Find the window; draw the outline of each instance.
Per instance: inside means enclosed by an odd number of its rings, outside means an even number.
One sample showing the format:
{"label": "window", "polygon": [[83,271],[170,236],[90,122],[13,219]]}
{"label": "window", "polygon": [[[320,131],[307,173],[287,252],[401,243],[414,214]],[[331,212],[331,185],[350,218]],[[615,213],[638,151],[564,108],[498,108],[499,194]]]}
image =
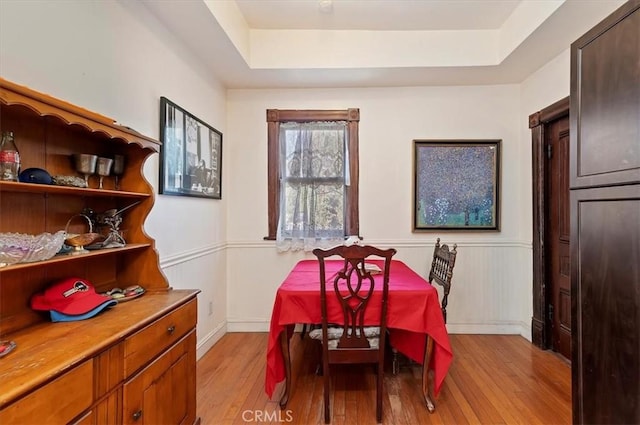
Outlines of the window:
{"label": "window", "polygon": [[359,109],[335,110],[279,110],[271,109],[267,111],[268,135],[268,222],[269,234],[265,239],[273,240],[282,239],[289,241],[294,249],[303,248],[295,240],[343,239],[347,235],[359,235],[358,208],[358,135]]}

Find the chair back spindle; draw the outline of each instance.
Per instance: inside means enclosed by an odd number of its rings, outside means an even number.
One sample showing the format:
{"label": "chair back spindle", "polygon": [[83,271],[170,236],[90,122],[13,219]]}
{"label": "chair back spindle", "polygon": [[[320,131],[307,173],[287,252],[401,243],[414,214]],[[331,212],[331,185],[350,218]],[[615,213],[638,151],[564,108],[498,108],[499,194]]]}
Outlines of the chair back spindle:
{"label": "chair back spindle", "polygon": [[457,254],[457,244],[453,244],[453,249],[450,250],[447,244],[440,245],[440,238],[437,238],[437,241],[434,250],[433,258],[428,280],[431,284],[436,283],[443,287],[443,297],[441,301],[441,307],[445,323],[447,319],[447,314],[446,310],[448,302],[448,297],[450,292],[452,276]]}

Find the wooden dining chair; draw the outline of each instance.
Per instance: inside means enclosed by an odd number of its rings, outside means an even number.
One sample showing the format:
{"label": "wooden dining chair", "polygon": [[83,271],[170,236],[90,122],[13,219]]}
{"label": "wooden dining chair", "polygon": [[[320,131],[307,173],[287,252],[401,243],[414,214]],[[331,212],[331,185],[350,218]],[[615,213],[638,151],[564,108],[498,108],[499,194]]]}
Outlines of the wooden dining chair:
{"label": "wooden dining chair", "polygon": [[440,245],[440,238],[437,238],[432,261],[431,268],[429,273],[428,280],[432,285],[435,283],[443,287],[443,295],[441,301],[441,308],[445,323],[447,322],[447,313],[446,309],[448,304],[448,298],[451,288],[451,282],[457,254],[457,244],[453,244],[453,249],[450,250],[447,244]]}
{"label": "wooden dining chair", "polygon": [[[454,244],[451,250],[447,244],[440,244],[440,238],[437,238],[434,250],[430,269],[427,281],[432,285],[437,284],[443,287],[442,296],[440,300],[441,309],[445,324],[447,321],[447,313],[448,297],[450,293],[453,270],[455,265],[457,252],[457,244]],[[400,366],[399,354],[396,349],[392,348],[393,357],[392,364],[392,370],[394,375],[398,373]]]}
{"label": "wooden dining chair", "polygon": [[[351,245],[353,246],[338,246],[328,250],[316,249],[312,252],[319,260],[321,300],[322,328],[309,331],[309,337],[322,341],[322,365],[324,389],[324,415],[325,423],[330,423],[330,408],[329,404],[330,384],[330,364],[353,364],[368,363],[377,365],[376,407],[376,418],[379,423],[382,418],[382,402],[387,304],[390,266],[392,257],[397,253],[395,249],[382,250],[372,246]],[[344,323],[340,325],[330,325],[330,320],[337,320],[328,318],[328,307],[330,296],[337,299]],[[337,256],[344,260],[344,265],[339,271],[331,276],[326,276],[325,258]],[[374,272],[367,261],[372,259],[384,259],[384,266],[380,271],[382,278],[374,278]],[[374,326],[365,326],[365,317],[370,308],[375,314]],[[378,285],[382,285],[379,299],[373,296],[374,290]]]}

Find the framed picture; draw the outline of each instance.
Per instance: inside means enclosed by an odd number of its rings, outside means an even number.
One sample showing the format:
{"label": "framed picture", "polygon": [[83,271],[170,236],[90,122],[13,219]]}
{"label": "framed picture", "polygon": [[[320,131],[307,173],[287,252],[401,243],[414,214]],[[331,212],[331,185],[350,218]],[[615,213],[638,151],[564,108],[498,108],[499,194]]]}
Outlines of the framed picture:
{"label": "framed picture", "polygon": [[414,140],[414,158],[413,231],[444,230],[486,230],[495,231],[499,230],[500,208],[500,140]]}
{"label": "framed picture", "polygon": [[164,97],[161,97],[160,108],[160,139],[162,143],[160,159],[159,193],[167,195],[174,195],[191,196],[215,199],[221,199],[222,178],[222,133]]}

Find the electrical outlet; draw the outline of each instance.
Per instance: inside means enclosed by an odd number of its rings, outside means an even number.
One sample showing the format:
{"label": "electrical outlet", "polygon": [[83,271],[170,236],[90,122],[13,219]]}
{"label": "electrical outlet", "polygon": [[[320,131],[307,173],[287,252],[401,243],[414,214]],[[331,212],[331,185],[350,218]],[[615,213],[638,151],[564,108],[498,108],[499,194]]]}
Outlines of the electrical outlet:
{"label": "electrical outlet", "polygon": [[212,301],[209,301],[208,306],[208,314],[210,317],[213,313],[213,305]]}

